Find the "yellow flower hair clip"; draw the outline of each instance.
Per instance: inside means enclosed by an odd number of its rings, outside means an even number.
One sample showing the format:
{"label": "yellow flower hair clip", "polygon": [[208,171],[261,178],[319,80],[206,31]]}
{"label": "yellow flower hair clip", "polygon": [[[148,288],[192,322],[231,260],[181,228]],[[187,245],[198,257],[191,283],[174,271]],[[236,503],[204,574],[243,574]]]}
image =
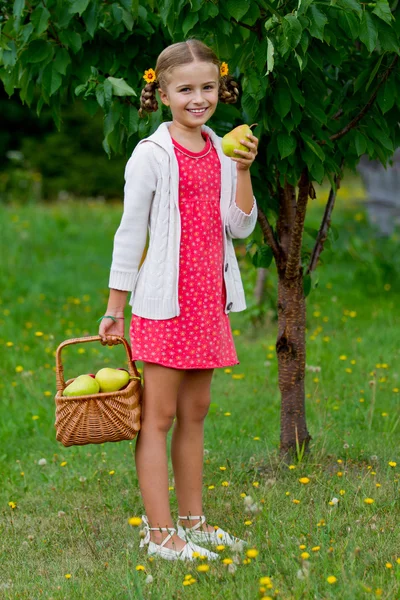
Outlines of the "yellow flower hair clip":
{"label": "yellow flower hair clip", "polygon": [[143,77],[147,83],[151,83],[155,81],[156,81],[156,76],[155,71],[151,68],[147,70],[145,70]]}
{"label": "yellow flower hair clip", "polygon": [[226,62],[222,62],[220,68],[220,76],[223,77],[227,75],[228,75],[229,71],[228,65]]}

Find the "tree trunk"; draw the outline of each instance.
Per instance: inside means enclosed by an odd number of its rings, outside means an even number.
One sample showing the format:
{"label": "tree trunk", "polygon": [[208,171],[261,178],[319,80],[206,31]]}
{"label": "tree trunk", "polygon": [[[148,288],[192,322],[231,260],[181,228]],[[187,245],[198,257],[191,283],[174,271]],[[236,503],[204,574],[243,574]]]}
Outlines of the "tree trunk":
{"label": "tree trunk", "polygon": [[278,294],[278,334],[276,346],[278,361],[278,378],[281,395],[281,424],[280,447],[281,454],[286,454],[295,450],[297,445],[301,451],[303,444],[306,451],[311,437],[307,429],[305,409],[305,390],[304,385],[306,358],[306,342],[305,338],[306,318],[306,308],[303,287],[303,273],[301,269],[297,277],[290,280],[286,279],[284,272],[279,271]]}

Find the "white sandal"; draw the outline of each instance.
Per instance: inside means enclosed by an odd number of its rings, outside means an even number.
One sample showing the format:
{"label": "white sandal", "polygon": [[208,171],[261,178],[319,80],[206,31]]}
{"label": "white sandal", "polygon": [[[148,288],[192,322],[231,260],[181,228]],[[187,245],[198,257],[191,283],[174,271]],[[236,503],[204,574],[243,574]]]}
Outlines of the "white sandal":
{"label": "white sandal", "polygon": [[[207,542],[215,545],[219,545],[221,544],[229,546],[238,545],[238,546],[249,545],[246,541],[240,539],[232,535],[220,528],[216,528],[214,532],[198,531],[206,521],[205,515],[195,516],[179,516],[177,524],[178,534],[182,539],[195,542]],[[190,528],[180,525],[179,520],[183,520],[181,519],[194,520],[200,519],[200,521],[192,527]]]}
{"label": "white sandal", "polygon": [[[148,555],[152,557],[156,555],[167,560],[187,560],[191,561],[196,560],[192,553],[197,552],[200,556],[204,556],[211,560],[220,559],[219,555],[193,543],[191,541],[187,541],[186,545],[179,551],[170,548],[166,548],[165,545],[172,537],[176,532],[175,528],[150,527],[148,521],[147,517],[143,515],[142,520],[145,525],[144,529],[146,533],[145,537],[140,542],[140,549],[148,545]],[[169,535],[163,540],[161,544],[157,544],[150,539],[150,531],[168,531]]]}

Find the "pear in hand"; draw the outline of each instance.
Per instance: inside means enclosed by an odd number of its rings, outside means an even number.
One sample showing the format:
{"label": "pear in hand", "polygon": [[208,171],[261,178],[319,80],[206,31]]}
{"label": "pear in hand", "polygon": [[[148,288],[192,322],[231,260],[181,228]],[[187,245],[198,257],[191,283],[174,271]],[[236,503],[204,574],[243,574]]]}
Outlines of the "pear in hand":
{"label": "pear in hand", "polygon": [[123,369],[116,369],[106,367],[108,368],[103,368],[98,371],[95,378],[100,387],[100,392],[111,392],[119,390],[125,386],[126,386],[130,379],[129,372]]}
{"label": "pear in hand", "polygon": [[235,157],[237,156],[234,151],[236,149],[244,151],[250,151],[247,147],[240,143],[240,140],[245,139],[247,135],[252,133],[250,128],[246,123],[235,128],[224,136],[221,142],[222,150],[226,156],[231,157]]}
{"label": "pear in hand", "polygon": [[76,396],[96,394],[99,392],[99,384],[94,378],[89,375],[80,375],[63,390],[63,396]]}

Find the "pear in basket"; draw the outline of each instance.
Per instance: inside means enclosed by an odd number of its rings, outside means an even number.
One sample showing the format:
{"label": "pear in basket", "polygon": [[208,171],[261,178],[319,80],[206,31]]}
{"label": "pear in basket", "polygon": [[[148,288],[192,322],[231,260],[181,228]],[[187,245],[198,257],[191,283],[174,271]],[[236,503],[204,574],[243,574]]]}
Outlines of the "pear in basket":
{"label": "pear in basket", "polygon": [[129,383],[130,377],[129,372],[124,369],[116,369],[107,367],[99,370],[96,374],[95,378],[100,387],[100,392],[112,392],[117,391],[124,387]]}
{"label": "pear in basket", "polygon": [[80,375],[71,383],[65,388],[63,392],[63,396],[76,396],[96,394],[99,392],[99,384],[94,378],[89,375]]}

